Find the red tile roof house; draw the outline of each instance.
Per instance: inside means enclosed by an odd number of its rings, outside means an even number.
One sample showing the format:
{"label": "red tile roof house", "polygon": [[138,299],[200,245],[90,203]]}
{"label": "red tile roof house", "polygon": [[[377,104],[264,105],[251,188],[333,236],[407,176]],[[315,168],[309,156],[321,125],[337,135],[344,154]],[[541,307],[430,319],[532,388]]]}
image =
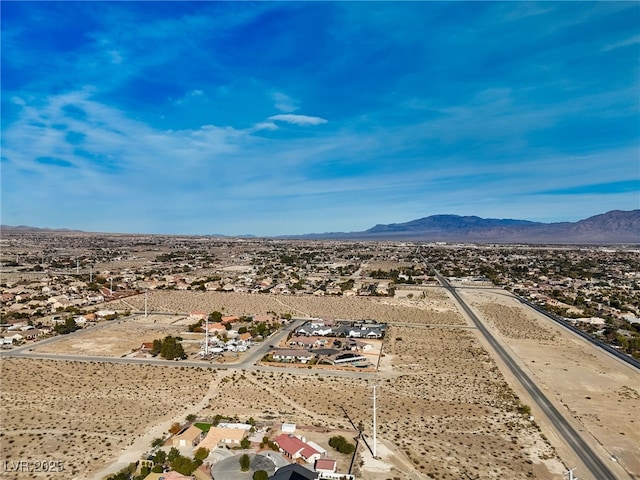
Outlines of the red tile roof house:
{"label": "red tile roof house", "polygon": [[216,323],[211,323],[206,326],[203,326],[203,329],[209,331],[209,333],[216,333],[226,331],[225,327],[222,323],[218,322]]}
{"label": "red tile roof house", "polygon": [[235,315],[231,315],[229,316],[223,316],[221,320],[223,324],[236,322],[240,320],[240,317],[239,317]]}
{"label": "red tile roof house", "polygon": [[236,337],[240,340],[245,341],[245,342],[251,339],[251,333],[247,332],[241,334]]}
{"label": "red tile roof house", "polygon": [[317,450],[310,445],[306,443],[301,439],[291,434],[282,434],[275,438],[274,437],[274,442],[279,447],[280,451],[293,460],[302,459],[308,463],[312,463],[321,458],[323,453]]}
{"label": "red tile roof house", "polygon": [[202,320],[206,319],[208,315],[205,311],[197,310],[196,311],[192,311],[189,316],[190,321],[191,320]]}
{"label": "red tile roof house", "polygon": [[332,459],[324,458],[316,460],[314,470],[319,473],[335,473],[337,469],[337,465],[336,460]]}
{"label": "red tile roof house", "polygon": [[170,472],[165,472],[160,475],[159,480],[191,480],[195,479],[195,476],[186,476],[174,471],[168,471]]}

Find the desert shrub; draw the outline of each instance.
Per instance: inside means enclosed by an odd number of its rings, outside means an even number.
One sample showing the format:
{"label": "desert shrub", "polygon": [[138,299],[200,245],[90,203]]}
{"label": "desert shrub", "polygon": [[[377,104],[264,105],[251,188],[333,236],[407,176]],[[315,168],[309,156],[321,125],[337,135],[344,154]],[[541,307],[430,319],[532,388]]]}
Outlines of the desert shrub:
{"label": "desert shrub", "polygon": [[329,445],[335,449],[340,453],[345,454],[351,454],[355,451],[355,446],[347,441],[343,436],[335,436],[330,438]]}

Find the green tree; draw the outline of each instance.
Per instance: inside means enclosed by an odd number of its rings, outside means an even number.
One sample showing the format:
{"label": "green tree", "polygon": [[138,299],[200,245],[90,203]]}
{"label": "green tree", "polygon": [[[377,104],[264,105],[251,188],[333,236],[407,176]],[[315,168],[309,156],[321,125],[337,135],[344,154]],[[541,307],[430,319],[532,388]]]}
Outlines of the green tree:
{"label": "green tree", "polygon": [[155,465],[152,467],[151,472],[156,473],[162,473],[163,471],[163,466],[159,464]]}
{"label": "green tree", "polygon": [[351,454],[355,451],[355,446],[347,441],[343,436],[335,436],[330,438],[329,445],[335,449],[340,453],[345,454]]}
{"label": "green tree", "polygon": [[167,460],[167,456],[166,452],[162,450],[158,450],[154,456],[153,459],[154,464],[158,464],[160,465],[164,464]]}
{"label": "green tree", "polygon": [[181,358],[185,356],[184,350],[178,338],[170,336],[166,336],[163,340],[161,345],[160,354],[163,358],[170,360],[177,358]]}
{"label": "green tree", "polygon": [[171,462],[171,466],[172,470],[176,471],[184,475],[188,476],[192,474],[198,466],[193,460],[183,456],[179,455],[176,459]]}
{"label": "green tree", "polygon": [[241,469],[241,471],[245,472],[249,470],[251,461],[249,456],[248,454],[244,454],[240,457],[239,461]]}
{"label": "green tree", "polygon": [[207,458],[209,454],[209,450],[203,447],[199,447],[194,453],[194,458],[197,460],[203,461]]}
{"label": "green tree", "polygon": [[246,437],[242,439],[240,443],[240,447],[243,449],[246,449],[250,448],[251,445],[251,441]]}
{"label": "green tree", "polygon": [[167,458],[168,461],[171,462],[173,461],[180,456],[180,452],[179,451],[176,447],[172,447],[169,452]]}
{"label": "green tree", "polygon": [[162,438],[156,438],[152,440],[151,444],[152,448],[156,448],[162,446],[164,443],[164,439]]}
{"label": "green tree", "polygon": [[66,318],[64,324],[59,324],[55,325],[54,330],[59,334],[68,334],[77,330],[81,328],[77,324],[73,318]]}
{"label": "green tree", "polygon": [[208,319],[211,322],[221,322],[222,320],[222,313],[218,311],[214,311],[210,313]]}
{"label": "green tree", "polygon": [[268,480],[269,477],[267,472],[263,470],[257,470],[253,475],[253,480]]}
{"label": "green tree", "polygon": [[188,422],[192,422],[196,420],[196,415],[194,414],[190,414],[186,416],[186,421]]}
{"label": "green tree", "polygon": [[156,356],[161,353],[160,352],[162,347],[162,341],[158,339],[157,339],[153,341],[153,345],[151,350],[151,354],[154,356]]}

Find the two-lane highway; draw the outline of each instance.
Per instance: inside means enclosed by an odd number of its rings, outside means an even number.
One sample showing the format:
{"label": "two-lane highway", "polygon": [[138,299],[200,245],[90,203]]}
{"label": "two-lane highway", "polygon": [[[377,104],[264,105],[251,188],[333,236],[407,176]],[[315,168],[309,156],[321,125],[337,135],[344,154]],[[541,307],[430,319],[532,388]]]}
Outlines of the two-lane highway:
{"label": "two-lane highway", "polygon": [[497,341],[472,310],[460,296],[454,287],[444,277],[434,270],[437,278],[443,287],[449,291],[456,301],[472,321],[488,342],[548,418],[560,434],[593,476],[596,480],[613,480],[617,478],[592,450],[590,446],[584,441],[580,435],[547,398],[534,382],[520,367]]}

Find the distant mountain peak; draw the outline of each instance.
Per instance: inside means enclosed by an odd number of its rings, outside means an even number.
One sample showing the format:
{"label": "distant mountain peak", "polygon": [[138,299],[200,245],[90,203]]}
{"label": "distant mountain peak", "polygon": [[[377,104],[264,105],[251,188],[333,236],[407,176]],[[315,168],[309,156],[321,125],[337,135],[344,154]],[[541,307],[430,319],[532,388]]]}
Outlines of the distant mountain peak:
{"label": "distant mountain peak", "polygon": [[525,220],[484,218],[476,216],[463,216],[451,214],[438,214],[402,223],[378,224],[363,232],[359,232],[303,235],[296,238],[372,240],[419,241],[429,242],[436,241],[468,243],[514,243],[537,244],[640,244],[640,209],[628,211],[615,210],[575,222],[542,223]]}

